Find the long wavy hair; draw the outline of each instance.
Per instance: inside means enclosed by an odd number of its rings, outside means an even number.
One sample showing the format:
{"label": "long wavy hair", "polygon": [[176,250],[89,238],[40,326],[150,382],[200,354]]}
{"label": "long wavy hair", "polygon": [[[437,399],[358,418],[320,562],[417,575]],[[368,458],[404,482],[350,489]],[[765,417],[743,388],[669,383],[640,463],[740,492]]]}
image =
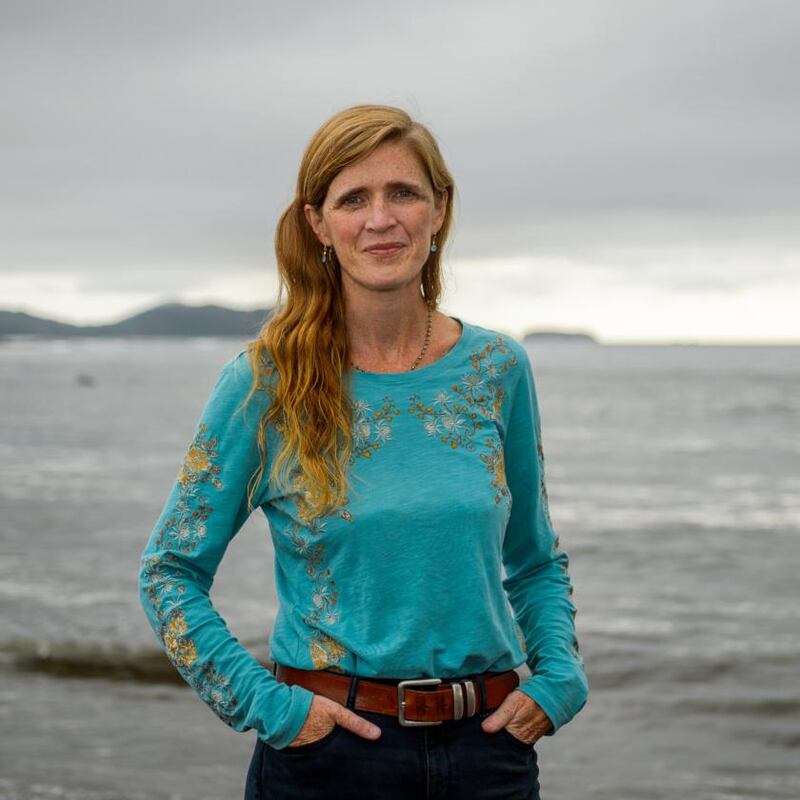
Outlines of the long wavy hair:
{"label": "long wavy hair", "polygon": [[246,402],[259,390],[268,389],[270,402],[260,421],[258,433],[260,465],[248,485],[248,504],[252,508],[254,494],[263,477],[267,460],[267,428],[271,423],[281,435],[281,447],[272,460],[270,480],[298,494],[298,511],[305,521],[328,514],[347,502],[347,467],[352,455],[352,405],[346,381],[350,361],[340,267],[336,256],[321,264],[321,244],[305,218],[304,205],[310,204],[320,211],[334,177],[344,168],[364,158],[386,141],[399,141],[408,146],[421,162],[436,195],[447,189],[446,209],[437,250],[429,255],[421,273],[420,289],[427,306],[436,309],[442,292],[440,262],[452,221],[454,182],[431,132],[401,109],[384,105],[357,105],[342,110],[325,122],[312,137],[301,160],[294,199],[279,219],[274,241],[279,275],[278,305],[255,338],[247,343],[248,355],[253,371],[253,383]]}

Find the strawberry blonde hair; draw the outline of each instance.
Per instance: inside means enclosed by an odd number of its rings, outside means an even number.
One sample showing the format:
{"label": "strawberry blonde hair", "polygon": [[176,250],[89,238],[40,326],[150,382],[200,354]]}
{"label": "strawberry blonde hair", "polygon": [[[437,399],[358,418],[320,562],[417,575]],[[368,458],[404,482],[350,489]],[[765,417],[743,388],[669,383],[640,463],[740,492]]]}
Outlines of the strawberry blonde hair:
{"label": "strawberry blonde hair", "polygon": [[364,158],[386,141],[401,141],[417,156],[437,197],[447,189],[446,208],[436,252],[430,253],[421,273],[420,288],[427,306],[437,308],[442,290],[440,261],[452,220],[454,183],[431,132],[401,109],[384,105],[355,105],[336,113],[317,130],[306,147],[298,172],[295,197],[279,219],[274,239],[279,279],[278,305],[257,336],[246,345],[254,377],[247,401],[259,390],[269,386],[270,404],[260,421],[258,433],[260,464],[248,487],[248,502],[252,511],[253,496],[263,477],[267,458],[266,427],[273,423],[283,442],[271,465],[270,479],[293,490],[300,490],[298,506],[301,517],[307,520],[330,513],[347,502],[347,467],[352,451],[352,407],[345,381],[350,363],[340,268],[335,257],[321,264],[321,244],[305,218],[304,207],[308,203],[320,211],[334,177],[344,168]]}

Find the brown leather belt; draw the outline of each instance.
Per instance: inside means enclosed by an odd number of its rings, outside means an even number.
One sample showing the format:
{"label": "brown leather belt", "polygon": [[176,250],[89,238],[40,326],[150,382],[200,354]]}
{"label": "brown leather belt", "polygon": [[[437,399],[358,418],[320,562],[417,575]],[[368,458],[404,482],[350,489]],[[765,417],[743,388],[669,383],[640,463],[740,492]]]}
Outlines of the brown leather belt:
{"label": "brown leather belt", "polygon": [[395,716],[403,726],[435,725],[447,720],[459,720],[499,706],[507,695],[519,684],[519,676],[515,670],[496,673],[488,672],[462,679],[440,678],[397,680],[384,679],[374,680],[323,670],[304,670],[276,664],[275,677],[286,685],[299,685],[357,711],[375,712]]}

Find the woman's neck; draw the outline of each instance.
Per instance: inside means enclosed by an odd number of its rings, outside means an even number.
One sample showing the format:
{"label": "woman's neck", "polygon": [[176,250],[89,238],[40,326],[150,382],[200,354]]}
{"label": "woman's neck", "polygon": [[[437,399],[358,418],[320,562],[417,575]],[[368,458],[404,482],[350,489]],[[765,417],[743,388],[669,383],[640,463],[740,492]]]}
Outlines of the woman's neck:
{"label": "woman's neck", "polygon": [[[346,320],[351,358],[353,362],[363,369],[378,371],[402,371],[409,368],[423,349],[427,332],[429,310],[422,296],[418,294],[405,300],[398,299],[394,292],[378,293],[373,292],[369,298],[351,299],[346,303]],[[435,327],[439,312],[432,311],[431,316],[431,328]]]}

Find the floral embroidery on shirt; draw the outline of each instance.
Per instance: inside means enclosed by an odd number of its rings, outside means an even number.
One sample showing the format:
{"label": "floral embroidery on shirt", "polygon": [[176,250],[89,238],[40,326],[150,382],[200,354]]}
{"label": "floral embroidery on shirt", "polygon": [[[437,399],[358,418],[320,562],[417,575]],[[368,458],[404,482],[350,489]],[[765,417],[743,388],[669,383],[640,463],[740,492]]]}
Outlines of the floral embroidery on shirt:
{"label": "floral embroidery on shirt", "polygon": [[[545,464],[541,433],[541,428],[539,414],[537,413],[535,417],[535,431],[537,443],[537,456],[539,468],[540,482],[540,494],[544,513],[549,525],[552,529],[553,526],[549,511],[549,502],[546,485],[545,476]],[[554,549],[558,549],[558,537],[554,543]]]}
{"label": "floral embroidery on shirt", "polygon": [[213,437],[209,438],[205,436],[208,429],[207,425],[201,423],[185,457],[177,479],[184,489],[189,490],[197,484],[209,482],[217,489],[222,489],[222,484],[217,477],[222,468],[212,462],[217,456],[216,449],[217,439]]}
{"label": "floral embroidery on shirt", "polygon": [[[339,622],[338,591],[330,568],[325,565],[325,548],[322,543],[313,541],[325,528],[324,518],[313,518],[305,525],[295,521],[288,534],[297,554],[306,561],[306,572],[311,582],[311,601],[303,617],[304,623],[314,630],[318,625],[332,626]],[[390,439],[392,422],[401,413],[390,396],[385,396],[380,407],[375,409],[365,401],[358,399],[353,402],[352,445],[350,464],[360,457],[368,458]],[[310,658],[314,669],[326,669],[341,670],[338,664],[347,654],[346,648],[328,634],[316,628],[309,641]],[[301,478],[298,467],[292,471],[292,479],[297,492],[301,493]],[[347,508],[337,510],[338,516],[349,522],[353,522],[353,515]],[[304,503],[300,494],[299,503]]]}
{"label": "floral embroidery on shirt", "polygon": [[524,635],[519,625],[515,619],[513,623],[514,630],[523,652],[527,654],[527,646],[525,640]]}
{"label": "floral embroidery on shirt", "polygon": [[[262,351],[258,360],[258,390],[266,393],[270,399],[274,398],[279,378],[279,372],[274,361],[268,352]],[[244,351],[252,367],[252,352]]]}
{"label": "floral embroidery on shirt", "polygon": [[[287,534],[296,552],[305,562],[305,572],[311,582],[311,592],[310,603],[303,616],[304,623],[313,629],[320,624],[330,626],[339,623],[338,591],[330,568],[325,566],[325,546],[320,542],[313,541],[313,537],[319,536],[325,526],[325,520],[321,518],[314,518],[306,525],[296,522],[292,526]],[[332,668],[337,670],[337,664],[347,654],[347,650],[333,638],[319,630],[315,630],[309,641],[310,657],[314,669]],[[339,509],[337,514],[348,522],[353,520],[353,514],[347,509]]]}
{"label": "floral embroidery on shirt", "polygon": [[180,559],[173,553],[168,552],[163,556],[152,556],[145,559],[142,577],[147,586],[147,595],[159,626],[158,634],[163,644],[166,655],[182,677],[225,723],[233,727],[236,708],[238,703],[233,694],[228,677],[220,673],[212,659],[200,661],[194,640],[186,636],[189,629],[184,610],[176,606],[177,601],[185,591],[185,587],[170,572],[163,569],[164,562],[174,564],[180,569]]}
{"label": "floral embroidery on shirt", "polygon": [[[294,522],[289,528],[286,535],[293,546],[296,554],[305,561],[305,571],[311,582],[311,592],[310,603],[303,616],[304,623],[313,629],[319,624],[334,625],[339,622],[338,591],[330,568],[325,566],[325,546],[320,542],[313,540],[323,532],[326,523],[324,517],[310,517],[300,514],[304,522]],[[337,665],[347,653],[346,649],[333,638],[317,629],[313,633],[308,641],[311,661],[314,669],[329,669],[344,671]],[[295,494],[295,501],[299,510],[308,503],[304,498],[299,465],[295,464],[290,473],[290,478]],[[347,522],[353,522],[353,514],[346,508],[338,508],[335,513]],[[350,501],[346,499],[345,505]]]}
{"label": "floral embroidery on shirt", "polygon": [[218,490],[222,490],[222,484],[218,477],[221,468],[213,461],[217,456],[216,448],[217,442],[216,437],[207,437],[208,426],[201,423],[180,467],[176,480],[180,488],[179,495],[172,511],[163,524],[156,543],[159,547],[169,546],[187,554],[191,553],[205,536],[207,532],[205,523],[213,510],[208,499],[201,491],[207,484]]}
{"label": "floral embroidery on shirt", "polygon": [[493,476],[492,485],[496,490],[495,502],[500,503],[502,499],[510,497],[510,493],[506,483],[504,454],[502,448],[496,440],[488,436],[484,443],[488,449],[489,453],[482,453],[480,457],[483,462],[487,464],[487,469]]}
{"label": "floral embroidery on shirt", "polygon": [[374,411],[370,405],[361,399],[357,399],[353,402],[352,449],[350,460],[351,465],[359,456],[368,458],[391,437],[391,426],[394,418],[400,414],[391,397],[385,396],[383,400],[383,405]]}
{"label": "floral embroidery on shirt", "polygon": [[[451,384],[450,391],[439,390],[432,402],[426,404],[418,394],[413,394],[409,400],[408,413],[416,415],[421,421],[427,434],[438,438],[453,449],[461,447],[469,451],[475,451],[477,435],[484,427],[487,419],[493,422],[500,419],[506,393],[499,378],[519,362],[503,336],[498,335],[470,356],[472,371],[465,374],[458,383]],[[510,502],[510,494],[506,484],[502,445],[497,435],[489,435],[479,441],[488,450],[480,456],[492,478],[492,485],[496,490],[495,503]]]}
{"label": "floral embroidery on shirt", "polygon": [[336,671],[345,672],[337,663],[347,654],[346,648],[333,638],[317,630],[314,635],[310,644],[312,665],[314,670],[323,669],[330,669]]}
{"label": "floral embroidery on shirt", "polygon": [[183,569],[182,560],[171,550],[190,555],[207,534],[206,522],[214,510],[203,490],[209,486],[222,491],[223,485],[219,477],[222,468],[215,463],[217,438],[207,436],[208,426],[200,423],[186,454],[176,480],[179,491],[175,504],[158,533],[154,546],[169,552],[145,558],[142,579],[147,588],[147,596],[159,627],[158,634],[169,659],[184,679],[217,714],[223,721],[232,726],[237,702],[229,685],[228,677],[220,673],[212,659],[204,661],[199,658],[194,640],[186,636],[189,629],[184,610],[177,604],[187,587],[174,576]]}

